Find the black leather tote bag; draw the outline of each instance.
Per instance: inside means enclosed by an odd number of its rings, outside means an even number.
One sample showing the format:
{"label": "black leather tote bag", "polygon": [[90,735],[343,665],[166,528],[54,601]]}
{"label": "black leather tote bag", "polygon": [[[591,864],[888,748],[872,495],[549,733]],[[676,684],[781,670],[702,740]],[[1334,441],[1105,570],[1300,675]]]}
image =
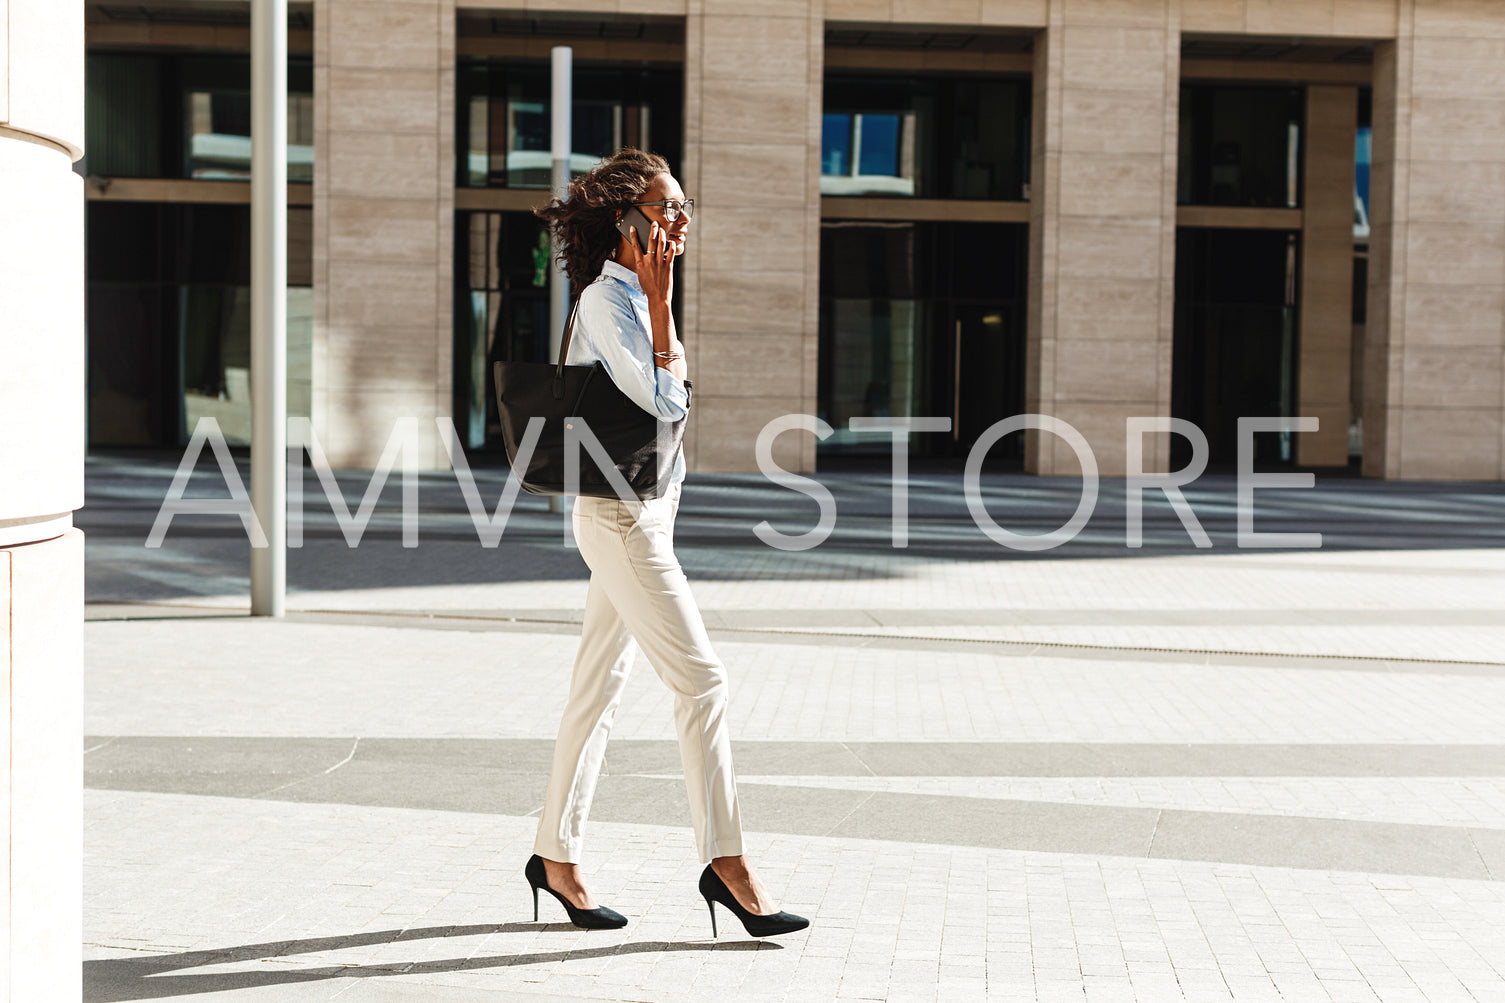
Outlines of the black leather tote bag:
{"label": "black leather tote bag", "polygon": [[657,498],[668,488],[676,454],[682,445],[685,417],[669,423],[642,409],[616,386],[602,364],[566,365],[579,300],[577,296],[570,314],[557,364],[498,361],[493,369],[504,444],[513,472],[525,490],[538,495]]}

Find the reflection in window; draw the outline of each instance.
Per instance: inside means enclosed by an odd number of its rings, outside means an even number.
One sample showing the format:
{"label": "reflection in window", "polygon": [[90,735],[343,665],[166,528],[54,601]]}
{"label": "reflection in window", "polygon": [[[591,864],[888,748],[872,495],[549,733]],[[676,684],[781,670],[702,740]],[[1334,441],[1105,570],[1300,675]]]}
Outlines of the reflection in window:
{"label": "reflection in window", "polygon": [[[250,214],[248,206],[114,202],[91,202],[88,206],[88,251],[89,435],[91,444],[182,444],[200,417],[216,417],[229,443],[242,445],[250,441],[250,390],[249,291]],[[287,310],[288,370],[287,398],[289,414],[308,416],[311,404],[312,314],[311,209],[290,208]]]}
{"label": "reflection in window", "polygon": [[823,176],[845,176],[852,173],[851,115],[826,113],[823,117],[821,172]]}
{"label": "reflection in window", "polygon": [[[463,62],[459,76],[457,147],[459,159],[457,183],[462,187],[549,188],[552,174],[550,87],[550,71],[546,62]],[[634,146],[662,154],[679,167],[682,93],[681,75],[669,70],[576,67],[573,84],[571,173],[584,174],[602,158],[622,146]]]}
{"label": "reflection in window", "polygon": [[838,72],[826,76],[821,165],[822,195],[882,195],[976,199],[1022,199],[1028,178],[1030,95],[1029,81],[998,77],[975,78],[848,75]]}
{"label": "reflection in window", "polygon": [[[235,91],[192,91],[185,95],[187,103],[187,176],[194,179],[247,180],[251,177],[250,93]],[[311,183],[313,159],[313,99],[311,94],[289,93],[287,115],[288,181]]]}
{"label": "reflection in window", "polygon": [[1355,213],[1353,234],[1356,241],[1367,241],[1370,235],[1369,197],[1370,193],[1370,177],[1372,150],[1372,128],[1366,125],[1358,128],[1356,134],[1355,157]]}
{"label": "reflection in window", "polygon": [[[250,175],[250,66],[248,56],[89,53],[86,63],[86,171],[103,177],[156,177],[229,180],[248,180]],[[288,64],[288,181],[312,182],[313,106],[311,61],[305,56],[293,56]]]}
{"label": "reflection in window", "polygon": [[1178,190],[1179,204],[1295,208],[1301,205],[1300,172],[1304,93],[1301,87],[1235,85],[1187,84],[1181,90]]}
{"label": "reflection in window", "polygon": [[[549,288],[551,251],[548,233],[542,221],[528,211],[459,210],[455,215],[454,271],[453,412],[457,431],[467,449],[499,448],[501,429],[496,403],[493,367],[497,361],[544,362],[550,359],[550,319]],[[675,315],[682,316],[681,297],[682,282],[675,283]]]}
{"label": "reflection in window", "polygon": [[[916,436],[912,446],[918,454],[965,450],[990,424],[1022,409],[1028,248],[1026,227],[1020,224],[848,221],[822,221],[818,413],[835,431],[818,446],[822,454],[887,452],[889,437],[851,431],[849,421],[857,417],[951,416],[954,425],[950,436]],[[1018,445],[1010,441],[993,452],[1001,458]]]}
{"label": "reflection in window", "polygon": [[822,195],[914,195],[914,114],[827,114],[823,115]]}
{"label": "reflection in window", "polygon": [[[1254,415],[1287,416],[1294,414],[1297,332],[1296,277],[1299,273],[1299,231],[1181,227],[1177,232],[1172,391],[1172,414],[1196,424],[1207,436],[1211,464],[1233,463],[1238,453],[1238,417]],[[1253,460],[1262,467],[1292,460],[1292,432],[1256,433]],[[1172,436],[1172,468],[1180,468],[1190,461],[1190,445],[1184,437]]]}
{"label": "reflection in window", "polygon": [[[183,95],[185,176],[197,179],[248,180],[250,176],[251,142],[251,107],[249,61],[243,58],[184,57],[181,72]],[[288,174],[289,182],[312,182],[313,153],[313,104],[311,64],[305,58],[289,62],[287,118]]]}
{"label": "reflection in window", "polygon": [[90,53],[86,59],[86,161],[89,173],[109,177],[164,177],[164,136],[160,97],[165,58],[156,55],[128,53]]}

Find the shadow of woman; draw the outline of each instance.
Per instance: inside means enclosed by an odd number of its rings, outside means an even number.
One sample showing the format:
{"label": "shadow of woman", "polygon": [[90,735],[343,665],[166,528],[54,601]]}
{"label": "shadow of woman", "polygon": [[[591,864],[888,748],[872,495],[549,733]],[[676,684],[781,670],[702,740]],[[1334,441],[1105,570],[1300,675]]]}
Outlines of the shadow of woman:
{"label": "shadow of woman", "polygon": [[619,955],[718,950],[782,950],[780,945],[767,941],[693,942],[630,942],[561,951],[493,955],[414,962],[391,961],[368,965],[345,964],[215,973],[167,974],[188,969],[245,962],[276,960],[299,954],[314,954],[429,939],[574,929],[570,924],[511,923],[384,930],[340,936],[280,941],[144,957],[88,960],[83,963],[84,1003],[115,1003],[314,982],[338,978],[355,978],[449,973]]}

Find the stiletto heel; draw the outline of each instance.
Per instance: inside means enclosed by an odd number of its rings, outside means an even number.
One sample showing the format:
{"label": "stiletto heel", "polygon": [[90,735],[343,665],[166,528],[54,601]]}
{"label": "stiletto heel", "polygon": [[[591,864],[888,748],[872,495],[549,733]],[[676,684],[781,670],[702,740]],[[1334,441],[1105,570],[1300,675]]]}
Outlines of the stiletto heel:
{"label": "stiletto heel", "polygon": [[543,859],[534,853],[525,865],[525,876],[532,888],[534,904],[534,921],[538,920],[538,891],[542,889],[554,897],[565,909],[572,924],[583,929],[617,929],[627,925],[627,918],[607,907],[599,907],[592,909],[581,909],[574,906],[555,890],[548,886]]}
{"label": "stiletto heel", "polygon": [[794,932],[809,927],[809,919],[783,911],[768,915],[761,915],[750,912],[741,905],[719,876],[708,864],[699,880],[699,890],[710,908],[714,938],[716,930],[714,903],[718,903],[729,909],[741,922],[748,935],[756,937],[764,937]]}

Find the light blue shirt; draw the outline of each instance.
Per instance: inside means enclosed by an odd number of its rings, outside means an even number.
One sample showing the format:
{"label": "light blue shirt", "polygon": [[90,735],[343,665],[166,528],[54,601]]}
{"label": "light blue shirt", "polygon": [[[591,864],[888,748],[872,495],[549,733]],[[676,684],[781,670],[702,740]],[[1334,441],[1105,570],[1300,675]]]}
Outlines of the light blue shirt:
{"label": "light blue shirt", "polygon": [[[654,363],[649,303],[635,272],[615,261],[607,259],[599,277],[581,293],[567,360],[569,365],[589,365],[599,361],[622,392],[649,413],[670,422],[688,415],[690,393],[684,382]],[[670,483],[677,486],[685,477],[683,450],[676,454]]]}

